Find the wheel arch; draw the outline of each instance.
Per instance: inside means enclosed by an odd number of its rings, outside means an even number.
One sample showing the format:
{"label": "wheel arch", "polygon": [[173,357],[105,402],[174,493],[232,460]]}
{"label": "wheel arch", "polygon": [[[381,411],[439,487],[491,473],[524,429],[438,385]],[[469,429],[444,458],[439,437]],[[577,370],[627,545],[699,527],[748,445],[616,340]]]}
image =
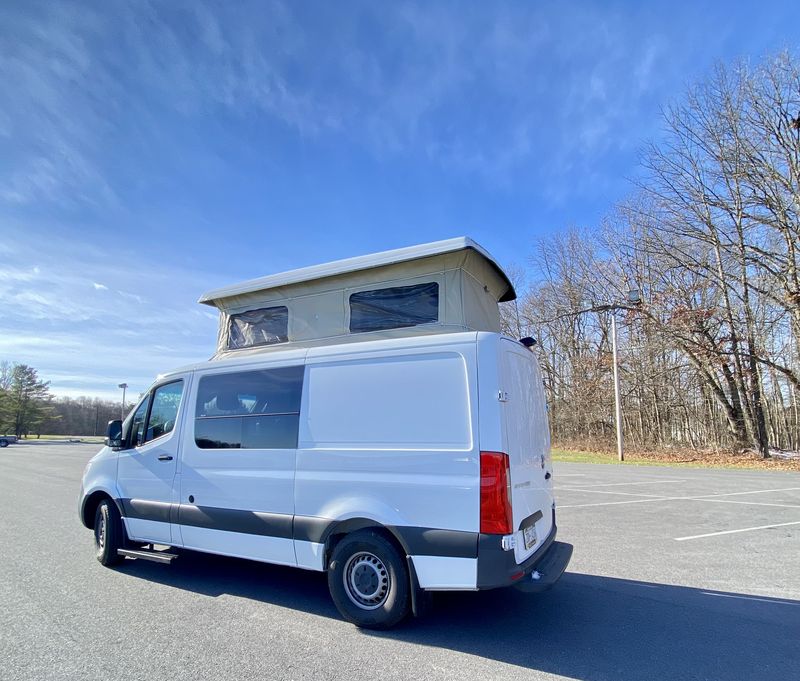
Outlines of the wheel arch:
{"label": "wheel arch", "polygon": [[393,528],[373,519],[362,517],[357,517],[335,522],[325,532],[321,541],[325,545],[324,554],[324,569],[327,569],[331,557],[336,546],[345,536],[362,530],[369,529],[377,532],[393,544],[410,565],[411,563],[407,546],[398,532]]}
{"label": "wheel arch", "polygon": [[106,499],[114,502],[121,516],[123,516],[123,509],[120,501],[105,490],[101,489],[96,489],[85,497],[82,502],[80,512],[80,518],[84,526],[89,529],[94,529],[94,520],[97,508],[101,502]]}

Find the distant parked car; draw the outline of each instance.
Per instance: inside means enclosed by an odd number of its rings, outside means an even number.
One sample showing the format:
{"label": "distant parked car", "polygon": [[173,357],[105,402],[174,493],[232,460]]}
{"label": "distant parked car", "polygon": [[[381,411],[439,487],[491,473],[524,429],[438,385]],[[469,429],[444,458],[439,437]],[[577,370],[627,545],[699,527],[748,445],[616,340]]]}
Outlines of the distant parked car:
{"label": "distant parked car", "polygon": [[13,435],[2,435],[0,438],[0,448],[6,447],[10,444],[17,443],[17,437]]}

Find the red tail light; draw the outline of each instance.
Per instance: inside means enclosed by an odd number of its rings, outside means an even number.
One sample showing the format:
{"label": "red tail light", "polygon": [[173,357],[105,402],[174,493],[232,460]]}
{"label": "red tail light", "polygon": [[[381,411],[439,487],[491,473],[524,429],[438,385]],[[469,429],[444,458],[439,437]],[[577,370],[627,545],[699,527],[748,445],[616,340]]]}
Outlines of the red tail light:
{"label": "red tail light", "polygon": [[480,494],[480,532],[488,534],[512,534],[512,511],[510,499],[510,487],[509,460],[507,454],[494,452],[480,452],[481,489]]}

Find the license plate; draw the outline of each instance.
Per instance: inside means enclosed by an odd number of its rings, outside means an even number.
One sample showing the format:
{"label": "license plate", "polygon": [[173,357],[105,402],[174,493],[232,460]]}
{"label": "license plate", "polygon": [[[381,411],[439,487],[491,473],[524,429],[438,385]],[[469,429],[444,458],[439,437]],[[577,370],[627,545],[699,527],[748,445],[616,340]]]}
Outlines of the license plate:
{"label": "license plate", "polygon": [[536,544],[538,540],[536,531],[535,524],[527,527],[523,530],[523,534],[525,549],[528,550]]}

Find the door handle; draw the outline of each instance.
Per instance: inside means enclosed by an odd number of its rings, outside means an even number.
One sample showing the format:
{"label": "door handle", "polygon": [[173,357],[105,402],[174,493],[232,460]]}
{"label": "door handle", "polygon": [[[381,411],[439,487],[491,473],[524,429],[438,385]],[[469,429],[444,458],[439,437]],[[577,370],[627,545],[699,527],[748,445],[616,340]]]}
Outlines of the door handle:
{"label": "door handle", "polygon": [[159,461],[169,461],[173,459],[173,456],[169,455],[162,455],[158,456],[158,458]]}

